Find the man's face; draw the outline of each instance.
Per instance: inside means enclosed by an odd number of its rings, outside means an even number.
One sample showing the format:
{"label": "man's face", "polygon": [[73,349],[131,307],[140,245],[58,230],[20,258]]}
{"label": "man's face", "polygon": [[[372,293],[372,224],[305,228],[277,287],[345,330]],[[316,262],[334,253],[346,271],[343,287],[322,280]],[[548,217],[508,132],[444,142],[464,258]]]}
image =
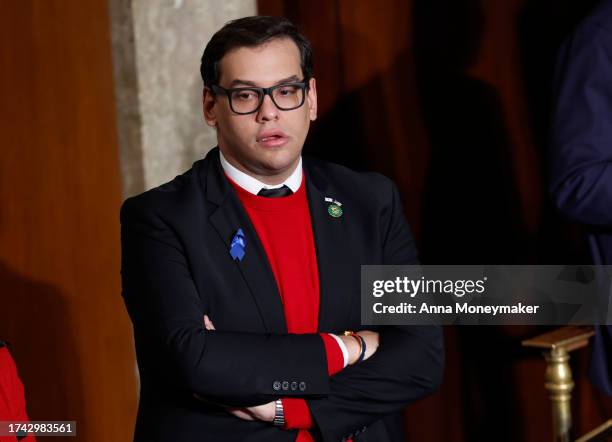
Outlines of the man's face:
{"label": "man's face", "polygon": [[[258,112],[246,115],[238,115],[231,110],[227,96],[223,94],[215,96],[205,88],[203,100],[205,120],[210,125],[216,127],[219,147],[229,162],[240,170],[270,184],[280,183],[292,173],[298,163],[301,152],[311,121],[316,120],[316,89],[315,80],[311,78],[304,105],[296,109],[288,111],[279,110],[267,94]],[[219,62],[220,74],[219,85],[227,89],[245,87],[269,87],[288,82],[299,82],[303,80],[298,47],[290,38],[273,39],[258,47],[241,47],[228,52]]]}

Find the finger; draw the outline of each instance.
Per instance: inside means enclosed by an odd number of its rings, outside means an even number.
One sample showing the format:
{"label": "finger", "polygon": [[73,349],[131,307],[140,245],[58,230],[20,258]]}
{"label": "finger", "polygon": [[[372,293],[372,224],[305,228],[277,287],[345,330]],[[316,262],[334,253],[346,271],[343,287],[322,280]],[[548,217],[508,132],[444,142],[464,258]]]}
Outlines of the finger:
{"label": "finger", "polygon": [[233,415],[239,418],[247,421],[251,421],[255,420],[254,417],[243,409],[239,408],[231,408],[226,410]]}
{"label": "finger", "polygon": [[212,322],[208,317],[207,315],[204,315],[204,324],[206,329],[209,330],[215,330],[215,328]]}
{"label": "finger", "polygon": [[246,408],[246,411],[251,413],[256,420],[271,422],[273,420],[275,413],[275,409],[276,409],[274,401],[264,404]]}

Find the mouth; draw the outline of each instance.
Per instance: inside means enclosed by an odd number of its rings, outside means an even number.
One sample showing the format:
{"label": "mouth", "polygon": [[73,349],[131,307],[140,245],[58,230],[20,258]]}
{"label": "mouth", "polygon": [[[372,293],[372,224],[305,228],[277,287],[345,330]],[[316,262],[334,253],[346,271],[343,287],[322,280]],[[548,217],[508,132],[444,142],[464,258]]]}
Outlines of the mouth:
{"label": "mouth", "polygon": [[273,130],[264,132],[258,135],[256,139],[257,143],[265,147],[278,147],[282,146],[288,142],[288,136],[279,130]]}

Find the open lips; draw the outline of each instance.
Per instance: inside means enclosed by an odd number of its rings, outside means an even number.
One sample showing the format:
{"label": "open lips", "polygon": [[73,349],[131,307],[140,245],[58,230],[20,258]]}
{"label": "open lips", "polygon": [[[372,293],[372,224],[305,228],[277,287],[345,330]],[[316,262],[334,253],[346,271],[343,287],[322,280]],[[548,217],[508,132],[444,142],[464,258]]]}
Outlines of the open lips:
{"label": "open lips", "polygon": [[280,130],[277,129],[265,131],[259,134],[256,139],[258,143],[266,147],[278,147],[284,145],[288,140],[287,134]]}

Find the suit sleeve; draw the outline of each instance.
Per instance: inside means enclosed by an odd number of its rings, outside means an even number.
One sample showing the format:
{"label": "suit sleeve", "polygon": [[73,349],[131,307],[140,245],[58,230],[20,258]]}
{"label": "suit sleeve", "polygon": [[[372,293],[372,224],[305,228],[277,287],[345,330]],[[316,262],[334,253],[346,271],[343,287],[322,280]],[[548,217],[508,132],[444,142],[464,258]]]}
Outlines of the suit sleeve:
{"label": "suit sleeve", "polygon": [[[168,381],[187,392],[193,392],[210,401],[230,406],[249,406],[269,402],[281,396],[300,396],[313,397],[326,395],[330,389],[324,343],[318,334],[291,335],[242,333],[205,330],[203,326],[204,308],[190,273],[186,257],[176,234],[159,216],[153,213],[139,199],[130,199],[123,205],[121,213],[122,267],[122,293],[134,326],[135,338],[147,344],[147,357],[157,359],[148,361],[148,366],[163,367]],[[301,387],[295,391],[281,387],[287,381],[297,381]]]}
{"label": "suit sleeve", "polygon": [[[399,411],[407,405],[435,391],[441,382],[443,367],[443,341],[440,327],[422,326],[380,327],[380,344],[376,353],[367,361],[348,367],[330,379],[330,392],[327,398],[307,400],[312,416],[325,441],[335,441],[354,436],[373,422]],[[385,221],[381,224],[387,226],[384,243],[384,264],[413,264],[417,262],[415,246],[403,213],[398,192],[394,185],[389,182],[391,201],[382,215]]]}
{"label": "suit sleeve", "polygon": [[574,221],[597,226],[612,226],[612,131],[612,31],[605,29],[594,23],[587,22],[564,44],[559,54],[555,83],[556,102],[554,107],[551,150],[551,193],[559,210]]}
{"label": "suit sleeve", "polygon": [[[311,428],[313,424],[312,417],[306,401],[302,398],[282,398],[284,408],[285,420],[285,429],[300,429],[305,430]],[[344,367],[344,357],[338,343],[332,335],[325,333],[320,334],[324,342],[327,360],[328,375],[332,376],[341,371]]]}

